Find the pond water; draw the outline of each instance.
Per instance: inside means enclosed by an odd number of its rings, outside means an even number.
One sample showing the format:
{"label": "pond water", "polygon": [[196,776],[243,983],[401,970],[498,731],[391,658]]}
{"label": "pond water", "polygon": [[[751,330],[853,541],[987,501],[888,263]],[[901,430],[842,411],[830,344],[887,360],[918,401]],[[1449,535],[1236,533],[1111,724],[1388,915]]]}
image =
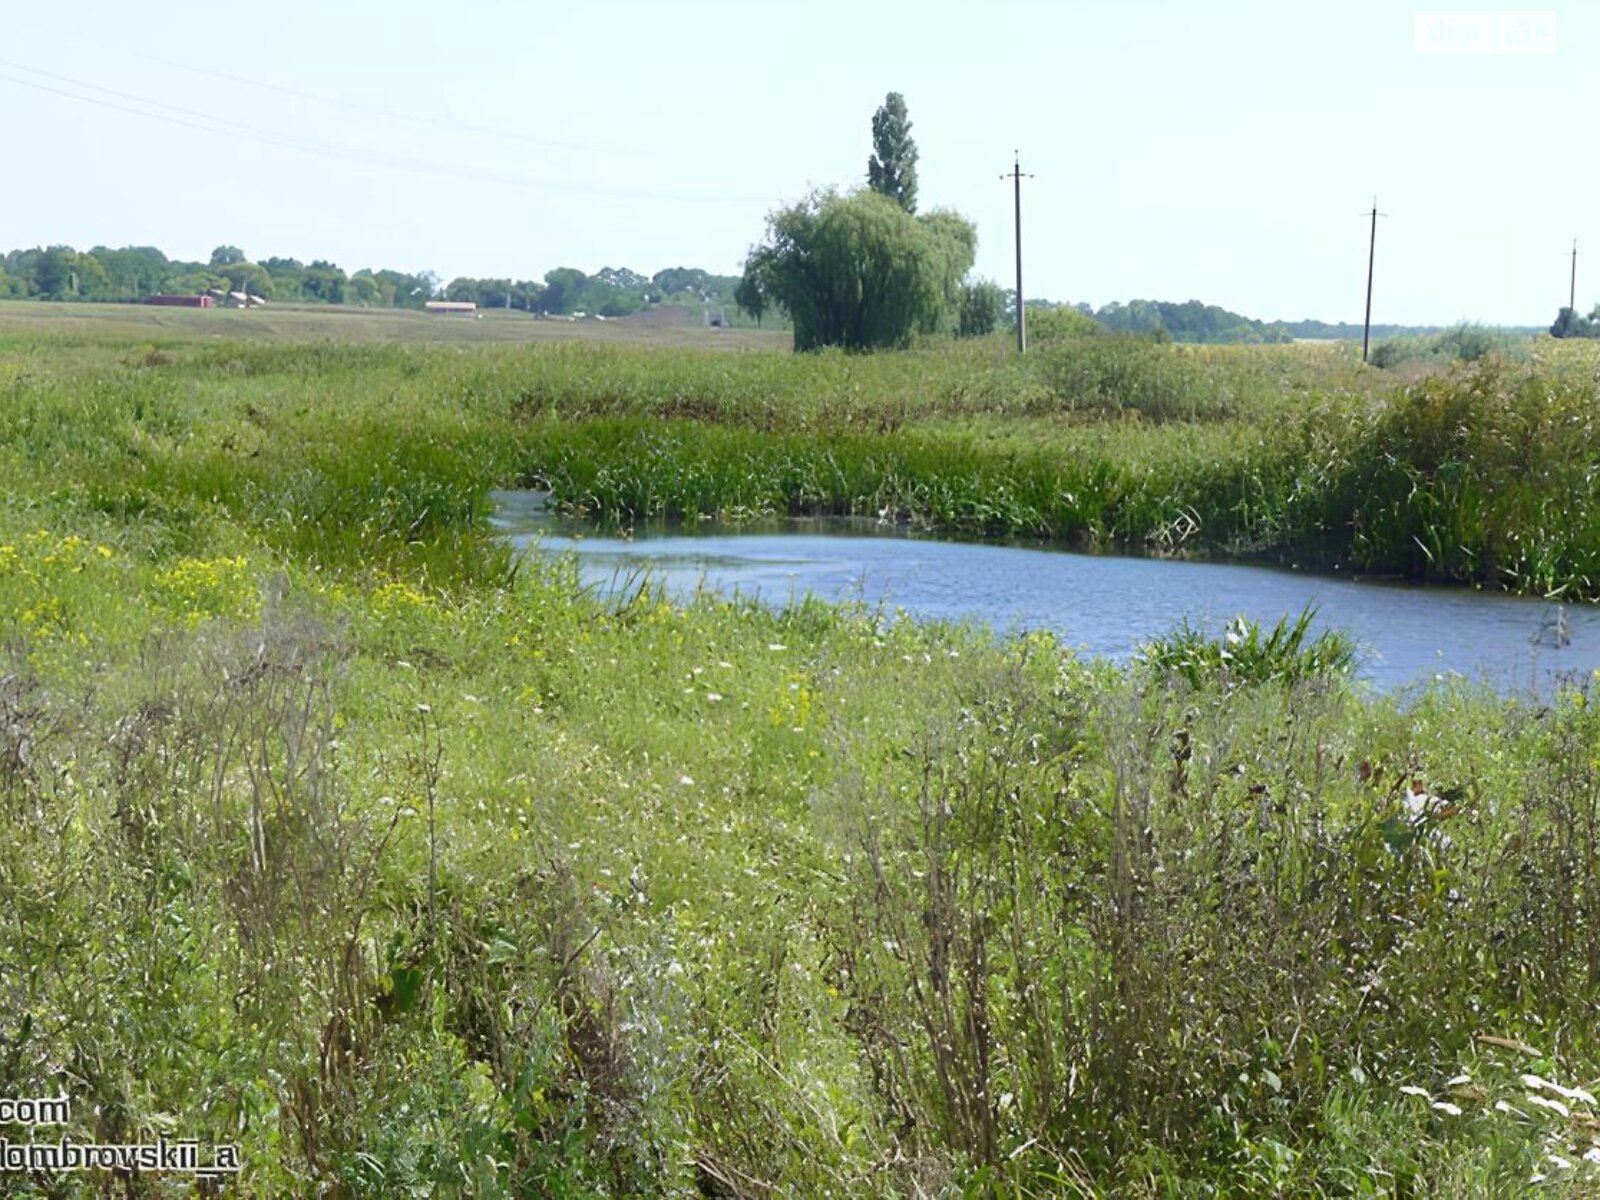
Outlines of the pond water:
{"label": "pond water", "polygon": [[1467,589],[1393,584],[1257,566],[1095,555],[1013,546],[936,540],[867,521],[792,521],[750,529],[704,524],[638,532],[626,539],[552,514],[540,492],[497,492],[495,525],[515,546],[545,554],[575,553],[582,581],[603,593],[636,586],[645,574],[678,596],[703,587],[779,605],[804,596],[884,605],[918,619],[977,620],[1000,632],[1046,628],[1086,654],[1126,662],[1142,642],[1187,621],[1215,635],[1240,614],[1268,625],[1314,604],[1317,628],[1340,628],[1355,638],[1364,652],[1361,676],[1382,689],[1394,689],[1451,673],[1488,681],[1502,691],[1548,695],[1559,679],[1585,677],[1600,664],[1600,625],[1593,605],[1569,605]]}

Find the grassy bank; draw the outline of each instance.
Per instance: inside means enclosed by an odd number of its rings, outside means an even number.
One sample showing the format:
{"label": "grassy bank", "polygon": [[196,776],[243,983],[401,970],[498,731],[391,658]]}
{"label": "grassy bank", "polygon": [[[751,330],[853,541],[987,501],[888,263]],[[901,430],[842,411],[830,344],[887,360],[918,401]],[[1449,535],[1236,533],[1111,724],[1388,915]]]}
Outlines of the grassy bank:
{"label": "grassy bank", "polygon": [[[805,603],[780,611],[640,593],[602,605],[562,565],[514,564],[477,529],[488,486],[542,476],[566,502],[616,514],[882,507],[936,523],[1146,544],[1286,550],[1321,528],[1333,555],[1420,529],[1447,546],[1568,536],[1550,571],[1584,561],[1590,486],[1578,474],[1594,381],[1580,362],[1439,376],[1393,394],[1345,359],[1118,348],[1019,368],[994,347],[861,359],[319,345],[150,344],[49,337],[0,346],[0,974],[0,1095],[70,1095],[76,1139],[132,1142],[161,1132],[241,1146],[245,1195],[844,1195],[1561,1194],[1590,1186],[1600,989],[1600,718],[1582,690],[1535,708],[1460,687],[1374,700],[1342,682],[1336,653],[1245,630],[1250,670],[1186,632],[1126,672],[1083,663],[1045,636],[1011,641]],[[19,1194],[89,1195],[91,1179],[15,1178]],[[133,1195],[183,1194],[177,1180],[143,1178]]]}
{"label": "grassy bank", "polygon": [[581,344],[525,348],[404,344],[83,341],[58,334],[2,341],[0,432],[14,477],[43,476],[77,502],[108,513],[170,508],[179,524],[215,506],[287,547],[347,536],[380,536],[402,549],[428,524],[448,527],[477,513],[492,483],[539,483],[570,509],[627,524],[644,519],[784,513],[878,514],[956,532],[1047,539],[1076,546],[1204,555],[1238,554],[1366,572],[1588,597],[1600,594],[1600,498],[1590,450],[1596,439],[1597,362],[1587,348],[1545,344],[1516,364],[1494,357],[1398,383],[1336,347],[1184,348],[1106,337],[1045,344],[1020,363],[998,341],[879,356],[712,354]]}

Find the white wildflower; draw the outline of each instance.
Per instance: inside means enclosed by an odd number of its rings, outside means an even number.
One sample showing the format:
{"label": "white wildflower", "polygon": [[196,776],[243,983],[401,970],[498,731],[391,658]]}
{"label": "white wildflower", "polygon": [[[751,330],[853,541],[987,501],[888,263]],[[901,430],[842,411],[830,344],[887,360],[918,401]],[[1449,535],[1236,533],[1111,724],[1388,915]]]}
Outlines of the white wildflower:
{"label": "white wildflower", "polygon": [[1529,1103],[1554,1111],[1563,1117],[1570,1117],[1570,1111],[1567,1106],[1558,1101],[1537,1095],[1531,1095],[1527,1098]]}
{"label": "white wildflower", "polygon": [[1584,1088],[1569,1088],[1535,1075],[1525,1074],[1520,1077],[1524,1085],[1532,1090],[1543,1090],[1552,1092],[1570,1101],[1577,1101],[1591,1105],[1595,1104],[1595,1097]]}

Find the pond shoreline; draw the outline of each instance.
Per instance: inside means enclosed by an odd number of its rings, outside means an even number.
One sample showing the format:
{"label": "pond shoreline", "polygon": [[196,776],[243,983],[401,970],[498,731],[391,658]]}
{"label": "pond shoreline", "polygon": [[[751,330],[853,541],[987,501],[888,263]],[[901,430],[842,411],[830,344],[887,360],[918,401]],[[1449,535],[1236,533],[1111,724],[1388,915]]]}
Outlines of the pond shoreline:
{"label": "pond shoreline", "polygon": [[1572,614],[1570,605],[1460,585],[1416,584],[1249,561],[1106,553],[1084,554],[1056,546],[942,537],[872,518],[766,519],[748,522],[653,522],[626,529],[558,514],[543,493],[499,492],[493,526],[520,549],[576,556],[584,583],[606,594],[651,577],[671,594],[687,598],[705,589],[781,605],[811,595],[827,601],[876,603],[919,620],[980,622],[996,630],[1048,629],[1091,656],[1126,664],[1144,643],[1188,624],[1214,634],[1240,614],[1269,625],[1312,607],[1317,629],[1349,632],[1365,650],[1359,674],[1383,691],[1404,688],[1452,674],[1487,681],[1498,690],[1542,696],[1600,666],[1600,623]]}
{"label": "pond shoreline", "polygon": [[[1252,567],[1369,585],[1447,592],[1464,592],[1555,602],[1560,599],[1478,581],[1414,577],[1402,572],[1363,571],[1339,565],[1305,561],[1319,556],[1312,550],[1297,556],[1278,551],[1229,550],[1200,543],[1169,550],[1147,544],[1050,538],[1042,535],[974,533],[914,519],[816,513],[794,514],[757,513],[746,516],[715,514],[633,521],[612,514],[582,515],[564,511],[548,490],[512,488],[491,491],[491,526],[500,517],[500,504],[508,497],[543,497],[526,508],[516,505],[519,516],[540,513],[551,531],[638,541],[681,536],[755,536],[775,534],[809,534],[897,539],[959,545],[992,546],[1098,558]],[[1600,606],[1599,598],[1559,601],[1582,606]]]}

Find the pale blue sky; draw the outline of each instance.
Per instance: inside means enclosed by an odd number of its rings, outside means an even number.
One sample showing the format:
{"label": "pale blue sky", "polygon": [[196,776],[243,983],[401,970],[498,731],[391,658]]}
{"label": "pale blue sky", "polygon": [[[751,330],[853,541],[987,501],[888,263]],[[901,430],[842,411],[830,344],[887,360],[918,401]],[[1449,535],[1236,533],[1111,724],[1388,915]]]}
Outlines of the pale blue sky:
{"label": "pale blue sky", "polygon": [[0,249],[37,244],[155,244],[176,257],[203,258],[224,241],[257,258],[276,254],[459,275],[537,277],[555,266],[738,269],[769,208],[821,184],[853,185],[864,177],[872,112],[890,89],[906,95],[920,152],[921,203],[958,209],[980,228],[979,272],[1011,281],[1011,149],[1022,150],[1027,294],[1057,299],[1197,298],[1259,317],[1360,320],[1368,227],[1359,215],[1377,193],[1380,209],[1375,321],[1548,323],[1565,299],[1570,239],[1580,238],[1579,307],[1600,299],[1600,164],[1592,150],[1594,80],[1600,76],[1600,6],[1558,7],[1553,56],[1429,56],[1415,50],[1412,7],[1398,4],[1110,3],[689,2],[261,0],[255,3],[6,0],[0,31],[0,99],[7,181],[0,211]]}

